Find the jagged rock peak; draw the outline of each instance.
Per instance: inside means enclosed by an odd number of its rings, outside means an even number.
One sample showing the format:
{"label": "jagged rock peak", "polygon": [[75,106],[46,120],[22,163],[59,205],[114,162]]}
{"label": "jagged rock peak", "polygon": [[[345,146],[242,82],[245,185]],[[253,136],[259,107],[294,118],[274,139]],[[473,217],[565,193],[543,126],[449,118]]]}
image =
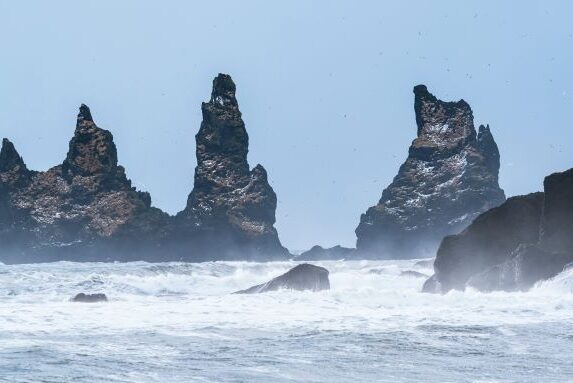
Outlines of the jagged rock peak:
{"label": "jagged rock peak", "polygon": [[84,104],[81,104],[77,118],[78,119],[78,123],[82,121],[89,121],[93,122],[93,119],[90,110],[88,106]]}
{"label": "jagged rock peak", "polygon": [[393,181],[383,192],[380,201],[363,215],[357,230],[357,249],[361,256],[386,257],[425,257],[434,255],[440,240],[446,235],[460,231],[482,212],[500,204],[506,199],[498,184],[499,151],[488,127],[481,127],[479,137],[474,126],[472,110],[464,100],[453,102],[444,102],[432,95],[424,85],[417,85],[414,89],[414,105],[417,128],[417,135],[409,149],[409,154]]}
{"label": "jagged rock peak", "polygon": [[2,139],[2,147],[0,151],[0,172],[5,172],[15,170],[27,170],[26,166],[22,158],[18,153],[13,144],[13,143],[6,138]]}
{"label": "jagged rock peak", "polygon": [[[194,177],[194,188],[189,196],[186,209],[177,215],[184,225],[191,224],[203,233],[201,237],[208,251],[218,251],[218,257],[233,256],[242,253],[246,258],[282,256],[288,253],[281,245],[274,225],[277,200],[276,195],[268,182],[267,173],[261,165],[257,165],[251,170],[247,159],[249,139],[235,96],[236,87],[229,75],[220,74],[214,79],[210,102],[202,103],[203,120],[199,130],[195,137],[197,164]],[[218,250],[213,247],[213,241],[217,242]]]}
{"label": "jagged rock peak", "polygon": [[236,88],[235,84],[232,79],[230,75],[220,73],[213,81],[213,86],[210,103],[216,105],[226,107],[230,106],[235,107],[239,107],[235,96]]}
{"label": "jagged rock peak", "polygon": [[468,103],[462,99],[456,102],[445,102],[440,100],[430,93],[425,85],[418,85],[414,87],[415,102],[414,105],[416,116],[416,121],[418,129],[417,133],[419,138],[425,135],[429,137],[425,145],[433,144],[438,147],[441,143],[438,137],[449,137],[450,139],[471,137],[475,139],[475,129],[473,125],[473,116],[471,108]]}
{"label": "jagged rock peak", "polygon": [[113,141],[113,135],[108,131],[97,127],[92,118],[90,110],[86,105],[82,104],[78,115],[76,129],[74,135],[69,144],[69,150],[64,163],[64,169],[73,173],[85,176],[109,172],[115,169],[118,163],[116,146]]}

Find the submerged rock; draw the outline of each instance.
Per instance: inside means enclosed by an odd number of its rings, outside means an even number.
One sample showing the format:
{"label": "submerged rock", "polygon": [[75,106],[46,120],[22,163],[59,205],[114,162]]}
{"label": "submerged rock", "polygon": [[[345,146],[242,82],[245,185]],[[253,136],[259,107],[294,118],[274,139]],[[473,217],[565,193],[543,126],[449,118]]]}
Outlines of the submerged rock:
{"label": "submerged rock", "polygon": [[425,268],[432,268],[434,263],[435,259],[431,258],[433,259],[423,260],[417,261],[414,265],[414,267]]}
{"label": "submerged rock", "polygon": [[355,249],[342,247],[338,245],[330,248],[324,248],[318,245],[317,245],[295,257],[296,260],[305,261],[335,260],[339,260],[348,259],[354,253]]}
{"label": "submerged rock", "polygon": [[410,270],[405,270],[407,271],[402,271],[400,274],[400,276],[408,277],[421,278],[426,278],[429,276],[427,275],[416,271]]}
{"label": "submerged rock", "polygon": [[419,85],[414,88],[415,100],[414,106],[417,126],[417,137],[410,147],[408,157],[391,184],[383,192],[380,201],[361,216],[360,223],[356,230],[358,255],[365,258],[418,258],[433,255],[443,237],[460,231],[481,213],[505,201],[504,191],[498,185],[499,151],[488,126],[480,126],[477,133],[474,127],[473,116],[470,106],[463,100],[456,102],[443,102],[428,92],[425,86]]}
{"label": "submerged rock", "polygon": [[250,294],[261,293],[283,289],[297,290],[302,291],[306,290],[315,291],[330,290],[329,273],[325,268],[306,263],[298,265],[279,277],[277,277],[266,283],[254,286],[248,289],[236,292],[236,294]]}
{"label": "submerged rock", "polygon": [[108,300],[106,295],[102,293],[90,294],[80,293],[71,299],[74,302],[90,303],[101,302],[107,302]]}
{"label": "submerged rock", "polygon": [[186,208],[176,216],[179,233],[179,241],[189,241],[198,257],[202,256],[212,259],[257,259],[285,258],[290,254],[281,244],[274,226],[277,201],[276,194],[268,183],[266,170],[259,164],[251,170],[247,158],[249,139],[235,95],[236,87],[229,75],[220,74],[213,80],[213,88],[210,101],[202,104],[203,120],[199,131],[196,136],[196,145],[197,165],[195,169],[194,188],[189,196]]}

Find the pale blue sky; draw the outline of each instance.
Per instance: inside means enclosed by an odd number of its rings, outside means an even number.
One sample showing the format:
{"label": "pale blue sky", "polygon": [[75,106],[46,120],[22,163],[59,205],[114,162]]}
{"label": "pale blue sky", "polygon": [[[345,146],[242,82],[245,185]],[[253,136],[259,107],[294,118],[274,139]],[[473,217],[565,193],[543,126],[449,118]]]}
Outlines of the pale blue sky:
{"label": "pale blue sky", "polygon": [[437,97],[446,100],[466,99],[473,108],[476,125],[489,122],[502,155],[501,184],[509,196],[539,190],[545,174],[573,167],[573,130],[570,116],[573,105],[573,1],[238,1],[0,1],[0,135],[12,138],[30,168],[41,170],[62,162],[74,128],[77,109],[82,102],[90,105],[96,124],[113,132],[121,161],[135,186],[152,193],[153,204],[173,214],[183,208],[191,188],[195,163],[194,138],[201,120],[200,103],[209,98],[212,78],[219,72],[231,74],[238,87],[237,95],[250,138],[250,165],[264,164],[278,197],[277,226],[282,242],[291,249],[303,249],[314,245],[353,245],[360,214],[376,202],[404,159],[415,132],[412,86],[424,82]]}

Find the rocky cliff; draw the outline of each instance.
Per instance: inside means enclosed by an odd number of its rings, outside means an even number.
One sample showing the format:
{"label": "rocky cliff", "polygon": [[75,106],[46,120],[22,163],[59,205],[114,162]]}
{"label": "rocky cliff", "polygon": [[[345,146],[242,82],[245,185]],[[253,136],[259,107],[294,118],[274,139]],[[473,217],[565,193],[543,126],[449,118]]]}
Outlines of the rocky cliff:
{"label": "rocky cliff", "polygon": [[195,169],[194,187],[189,196],[186,208],[177,215],[178,237],[177,242],[192,242],[196,259],[269,259],[286,257],[289,253],[280,243],[277,232],[274,227],[277,198],[267,179],[267,171],[259,164],[251,170],[247,159],[249,140],[235,94],[236,90],[235,84],[229,75],[219,74],[214,80],[210,101],[202,104],[203,121],[196,136],[196,149],[197,165]]}
{"label": "rocky cliff", "polygon": [[442,238],[446,235],[459,232],[481,213],[502,203],[505,199],[504,191],[498,186],[498,172],[500,164],[499,151],[488,126],[480,126],[477,132],[474,126],[472,110],[464,100],[456,102],[444,102],[432,95],[423,84],[414,88],[415,101],[414,105],[417,127],[417,136],[410,146],[408,157],[391,184],[383,192],[380,201],[361,216],[360,223],[356,230],[357,238],[357,256],[371,258],[411,258],[433,256]]}
{"label": "rocky cliff", "polygon": [[529,195],[510,198],[504,204],[481,215],[462,233],[444,238],[437,255],[434,265],[435,275],[425,283],[424,290],[430,292],[446,292],[452,289],[463,289],[469,286],[485,291],[498,290],[526,290],[541,280],[553,277],[573,261],[573,169],[564,172],[552,174],[544,179],[544,193],[534,193]]}
{"label": "rocky cliff", "polygon": [[167,215],[152,207],[149,194],[136,191],[127,178],[123,167],[118,165],[116,148],[110,132],[97,127],[87,106],[81,105],[75,132],[70,142],[68,154],[62,164],[43,172],[29,171],[12,143],[4,138],[0,158],[0,239],[3,246],[0,261],[9,263],[16,262],[63,260],[123,260],[147,258],[159,244],[167,226]]}

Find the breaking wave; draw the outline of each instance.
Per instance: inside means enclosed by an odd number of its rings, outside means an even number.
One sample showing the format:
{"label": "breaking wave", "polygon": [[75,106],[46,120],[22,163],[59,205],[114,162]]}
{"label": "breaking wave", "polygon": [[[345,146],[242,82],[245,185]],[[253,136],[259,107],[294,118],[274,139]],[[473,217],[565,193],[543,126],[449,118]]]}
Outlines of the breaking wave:
{"label": "breaking wave", "polygon": [[[538,382],[541,373],[531,375],[531,369],[543,371],[544,381],[561,381],[573,372],[570,361],[573,354],[573,270],[568,269],[553,279],[540,283],[528,292],[510,293],[451,292],[445,295],[421,294],[422,284],[432,269],[412,261],[331,261],[313,262],[330,270],[331,290],[316,293],[281,291],[258,295],[235,295],[231,293],[269,280],[293,267],[295,262],[211,262],[195,264],[185,263],[61,263],[29,265],[0,265],[0,381],[14,382],[47,381],[45,377],[66,377],[75,382],[156,382],[168,380],[172,382],[247,382],[454,381]],[[73,304],[68,300],[79,292],[107,294],[109,303]],[[24,364],[37,366],[31,371],[24,369]],[[90,375],[85,374],[85,366],[90,366]]]}

